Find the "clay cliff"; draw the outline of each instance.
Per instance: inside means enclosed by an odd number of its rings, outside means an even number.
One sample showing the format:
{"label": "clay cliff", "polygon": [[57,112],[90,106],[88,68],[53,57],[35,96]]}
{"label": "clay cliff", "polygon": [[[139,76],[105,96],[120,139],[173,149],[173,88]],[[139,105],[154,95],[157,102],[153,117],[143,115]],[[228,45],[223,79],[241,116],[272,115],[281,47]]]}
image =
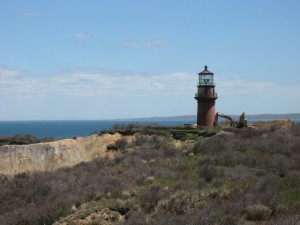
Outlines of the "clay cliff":
{"label": "clay cliff", "polygon": [[66,139],[50,142],[25,145],[6,145],[0,146],[0,174],[13,174],[34,171],[52,171],[59,168],[66,167],[70,167],[82,162],[90,161],[98,157],[107,157],[106,149],[107,145],[114,143],[114,142],[122,137],[117,133],[113,135],[105,134],[100,136],[94,135],[83,138],[82,137],[74,139]]}

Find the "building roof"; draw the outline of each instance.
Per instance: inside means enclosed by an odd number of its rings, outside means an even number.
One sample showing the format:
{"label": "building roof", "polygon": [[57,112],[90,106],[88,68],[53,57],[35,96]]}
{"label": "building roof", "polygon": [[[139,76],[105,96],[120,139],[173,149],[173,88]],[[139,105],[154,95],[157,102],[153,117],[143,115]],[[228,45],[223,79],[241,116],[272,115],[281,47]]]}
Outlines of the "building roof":
{"label": "building roof", "polygon": [[203,67],[205,68],[201,73],[200,71],[199,75],[212,75],[215,73],[209,72],[211,71],[207,70],[207,66]]}

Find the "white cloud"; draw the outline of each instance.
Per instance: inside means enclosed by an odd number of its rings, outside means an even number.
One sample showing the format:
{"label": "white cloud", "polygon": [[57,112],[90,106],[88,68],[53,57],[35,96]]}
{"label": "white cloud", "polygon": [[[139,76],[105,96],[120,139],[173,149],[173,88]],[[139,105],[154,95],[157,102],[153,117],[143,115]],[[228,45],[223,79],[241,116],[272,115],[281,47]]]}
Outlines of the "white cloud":
{"label": "white cloud", "polygon": [[193,84],[195,81],[194,77],[186,73],[177,73],[159,76],[155,75],[150,76],[146,76],[142,74],[138,74],[97,72],[81,72],[83,71],[47,76],[39,76],[23,73],[5,68],[0,68],[0,97],[13,97],[22,96],[35,97],[36,95],[41,96],[51,96],[96,97],[121,96],[140,95],[156,94],[165,95],[176,95],[188,91],[194,92],[188,84]]}
{"label": "white cloud", "polygon": [[156,39],[158,40],[153,40],[141,43],[131,42],[127,42],[122,44],[122,46],[129,48],[147,48],[156,47],[168,44],[168,41],[160,39]]}
{"label": "white cloud", "polygon": [[154,85],[154,86],[158,88],[164,88],[166,85],[167,84],[156,82],[152,84]]}
{"label": "white cloud", "polygon": [[89,35],[87,33],[83,32],[78,32],[74,33],[74,35],[77,39],[82,40],[88,39],[89,37]]}
{"label": "white cloud", "polygon": [[253,81],[241,78],[235,78],[231,79],[216,79],[217,85],[217,89],[220,94],[227,96],[280,96],[293,97],[300,96],[300,83],[279,83],[268,81]]}
{"label": "white cloud", "polygon": [[0,67],[0,78],[3,77],[11,77],[20,75],[20,72],[16,70],[11,69],[6,67]]}
{"label": "white cloud", "polygon": [[[114,97],[139,95],[144,96],[148,95],[159,96],[193,96],[196,91],[197,79],[197,75],[183,72],[160,75],[147,75],[135,73],[109,72],[98,72],[82,71],[42,76],[33,75],[4,67],[0,67],[0,97],[14,97],[18,98],[21,96],[31,98],[35,98],[35,96],[80,97]],[[266,81],[252,81],[240,78],[227,80],[221,79],[216,79],[216,89],[219,96],[227,97],[234,96],[250,96],[254,97],[267,96],[275,96],[300,97],[300,83],[284,84]]]}

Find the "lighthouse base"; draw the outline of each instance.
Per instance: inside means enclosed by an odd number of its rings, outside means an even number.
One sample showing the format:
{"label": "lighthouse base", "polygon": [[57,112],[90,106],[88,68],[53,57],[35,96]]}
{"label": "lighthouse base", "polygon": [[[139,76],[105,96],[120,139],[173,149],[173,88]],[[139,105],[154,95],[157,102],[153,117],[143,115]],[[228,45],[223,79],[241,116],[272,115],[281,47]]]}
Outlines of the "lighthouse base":
{"label": "lighthouse base", "polygon": [[197,126],[201,126],[212,127],[214,126],[215,114],[215,101],[208,101],[206,102],[198,102],[197,117]]}

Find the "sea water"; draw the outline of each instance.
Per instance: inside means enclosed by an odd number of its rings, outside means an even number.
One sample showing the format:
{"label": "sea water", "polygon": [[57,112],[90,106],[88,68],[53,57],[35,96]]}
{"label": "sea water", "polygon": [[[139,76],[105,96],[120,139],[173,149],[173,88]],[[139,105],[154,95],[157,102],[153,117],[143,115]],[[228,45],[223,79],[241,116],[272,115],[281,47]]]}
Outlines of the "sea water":
{"label": "sea water", "polygon": [[192,124],[197,121],[132,121],[110,120],[84,120],[82,121],[0,121],[0,136],[10,136],[30,134],[35,136],[39,138],[51,137],[58,138],[69,138],[81,136],[87,136],[92,134],[106,129],[110,129],[115,124],[129,124],[133,123],[144,124],[157,124],[165,126],[172,126],[183,125],[187,123]]}
{"label": "sea water", "polygon": [[[156,124],[164,126],[175,126],[187,124],[194,124],[197,122],[192,120],[184,121],[173,121],[167,120],[163,121],[148,121],[110,120],[78,120],[76,121],[0,121],[0,136],[6,136],[23,135],[30,134],[35,136],[39,138],[51,137],[58,138],[71,138],[81,136],[87,136],[92,134],[106,129],[110,129],[115,124],[128,124],[132,123],[145,124]],[[261,122],[263,120],[248,120],[249,123]],[[293,120],[295,123],[299,124],[300,120]]]}

